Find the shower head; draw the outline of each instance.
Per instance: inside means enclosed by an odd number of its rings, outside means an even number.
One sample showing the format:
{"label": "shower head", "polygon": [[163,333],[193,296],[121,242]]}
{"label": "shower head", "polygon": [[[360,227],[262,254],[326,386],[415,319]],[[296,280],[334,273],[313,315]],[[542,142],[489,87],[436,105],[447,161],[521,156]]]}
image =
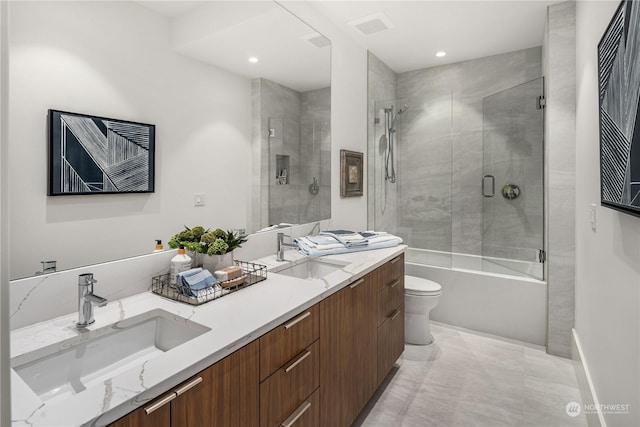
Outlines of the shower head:
{"label": "shower head", "polygon": [[397,122],[399,116],[407,111],[409,105],[405,104],[403,106],[399,108],[394,118],[390,127],[391,132],[395,132],[395,128],[396,120]]}

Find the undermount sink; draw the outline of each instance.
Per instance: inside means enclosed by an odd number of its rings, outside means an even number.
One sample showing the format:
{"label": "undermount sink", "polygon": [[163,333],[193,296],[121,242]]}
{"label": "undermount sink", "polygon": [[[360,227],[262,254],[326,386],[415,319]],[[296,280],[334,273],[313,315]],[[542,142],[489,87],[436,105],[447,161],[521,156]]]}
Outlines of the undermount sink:
{"label": "undermount sink", "polygon": [[156,309],[96,330],[83,333],[77,337],[19,356],[12,359],[12,368],[43,401],[59,398],[79,393],[93,385],[104,381],[131,368],[142,365],[150,359],[190,340],[210,330],[209,328],[160,309]]}
{"label": "undermount sink", "polygon": [[345,263],[334,261],[323,260],[315,258],[306,258],[303,262],[287,266],[280,269],[274,269],[273,272],[279,274],[297,278],[311,280],[316,279],[320,279],[328,275],[345,267],[349,263]]}

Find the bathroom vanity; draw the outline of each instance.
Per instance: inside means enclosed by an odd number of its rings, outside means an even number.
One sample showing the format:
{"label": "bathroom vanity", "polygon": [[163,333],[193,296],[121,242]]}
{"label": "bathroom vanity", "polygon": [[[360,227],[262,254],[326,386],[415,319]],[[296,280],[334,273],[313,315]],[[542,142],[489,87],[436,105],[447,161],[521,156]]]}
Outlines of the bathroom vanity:
{"label": "bathroom vanity", "polygon": [[[275,255],[257,261],[267,265],[270,271],[266,281],[197,307],[168,300],[148,292],[113,302],[95,312],[96,324],[89,328],[89,334],[120,327],[152,312],[166,324],[161,331],[169,342],[178,334],[170,332],[173,322],[189,329],[194,337],[135,366],[86,384],[67,394],[48,399],[39,395],[13,370],[14,424],[48,425],[179,426],[187,425],[238,426],[347,426],[352,423],[391,369],[404,348],[404,245],[393,248],[330,256],[310,261],[294,251],[285,251],[286,263],[275,262]],[[42,351],[40,347],[59,346],[62,353],[65,346],[54,338],[72,334],[69,327],[76,319],[72,315],[13,331],[12,352],[15,359]]]}

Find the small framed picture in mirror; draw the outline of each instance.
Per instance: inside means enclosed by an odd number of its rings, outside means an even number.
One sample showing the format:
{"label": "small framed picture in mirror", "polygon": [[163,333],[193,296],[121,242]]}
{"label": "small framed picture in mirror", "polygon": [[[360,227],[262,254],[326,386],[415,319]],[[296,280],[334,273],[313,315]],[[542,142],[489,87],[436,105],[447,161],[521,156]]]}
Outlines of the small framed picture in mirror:
{"label": "small framed picture in mirror", "polygon": [[341,197],[354,197],[363,196],[363,153],[346,150],[341,150]]}

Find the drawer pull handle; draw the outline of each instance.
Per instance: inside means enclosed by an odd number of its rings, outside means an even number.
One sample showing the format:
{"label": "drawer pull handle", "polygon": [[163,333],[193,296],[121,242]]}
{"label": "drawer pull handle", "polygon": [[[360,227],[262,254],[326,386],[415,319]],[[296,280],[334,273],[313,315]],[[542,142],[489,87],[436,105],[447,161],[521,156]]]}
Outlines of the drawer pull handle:
{"label": "drawer pull handle", "polygon": [[352,289],[356,287],[364,282],[364,278],[361,278],[361,279],[354,283],[350,285],[351,290]]}
{"label": "drawer pull handle", "polygon": [[292,327],[306,318],[312,315],[311,314],[310,312],[306,312],[306,313],[300,316],[284,326],[285,329],[288,329]]}
{"label": "drawer pull handle", "polygon": [[153,404],[145,408],[145,411],[147,415],[148,415],[175,399],[177,396],[175,392],[171,392],[173,393],[169,394]]}
{"label": "drawer pull handle", "polygon": [[392,264],[394,264],[400,260],[400,257],[397,257],[389,262]]}
{"label": "drawer pull handle", "polygon": [[309,352],[308,350],[306,353],[285,369],[285,373],[288,373],[293,369],[311,354],[310,350]]}
{"label": "drawer pull handle", "polygon": [[197,378],[181,387],[175,390],[177,396],[179,396],[183,394],[203,381],[202,377],[197,377]]}
{"label": "drawer pull handle", "polygon": [[311,403],[308,401],[306,401],[295,410],[286,420],[282,422],[281,427],[291,427],[307,410],[311,407]]}
{"label": "drawer pull handle", "polygon": [[400,280],[398,278],[397,280],[393,282],[390,286],[392,288],[393,288],[399,284]]}
{"label": "drawer pull handle", "polygon": [[393,320],[400,314],[401,310],[398,308],[391,316],[391,320]]}

